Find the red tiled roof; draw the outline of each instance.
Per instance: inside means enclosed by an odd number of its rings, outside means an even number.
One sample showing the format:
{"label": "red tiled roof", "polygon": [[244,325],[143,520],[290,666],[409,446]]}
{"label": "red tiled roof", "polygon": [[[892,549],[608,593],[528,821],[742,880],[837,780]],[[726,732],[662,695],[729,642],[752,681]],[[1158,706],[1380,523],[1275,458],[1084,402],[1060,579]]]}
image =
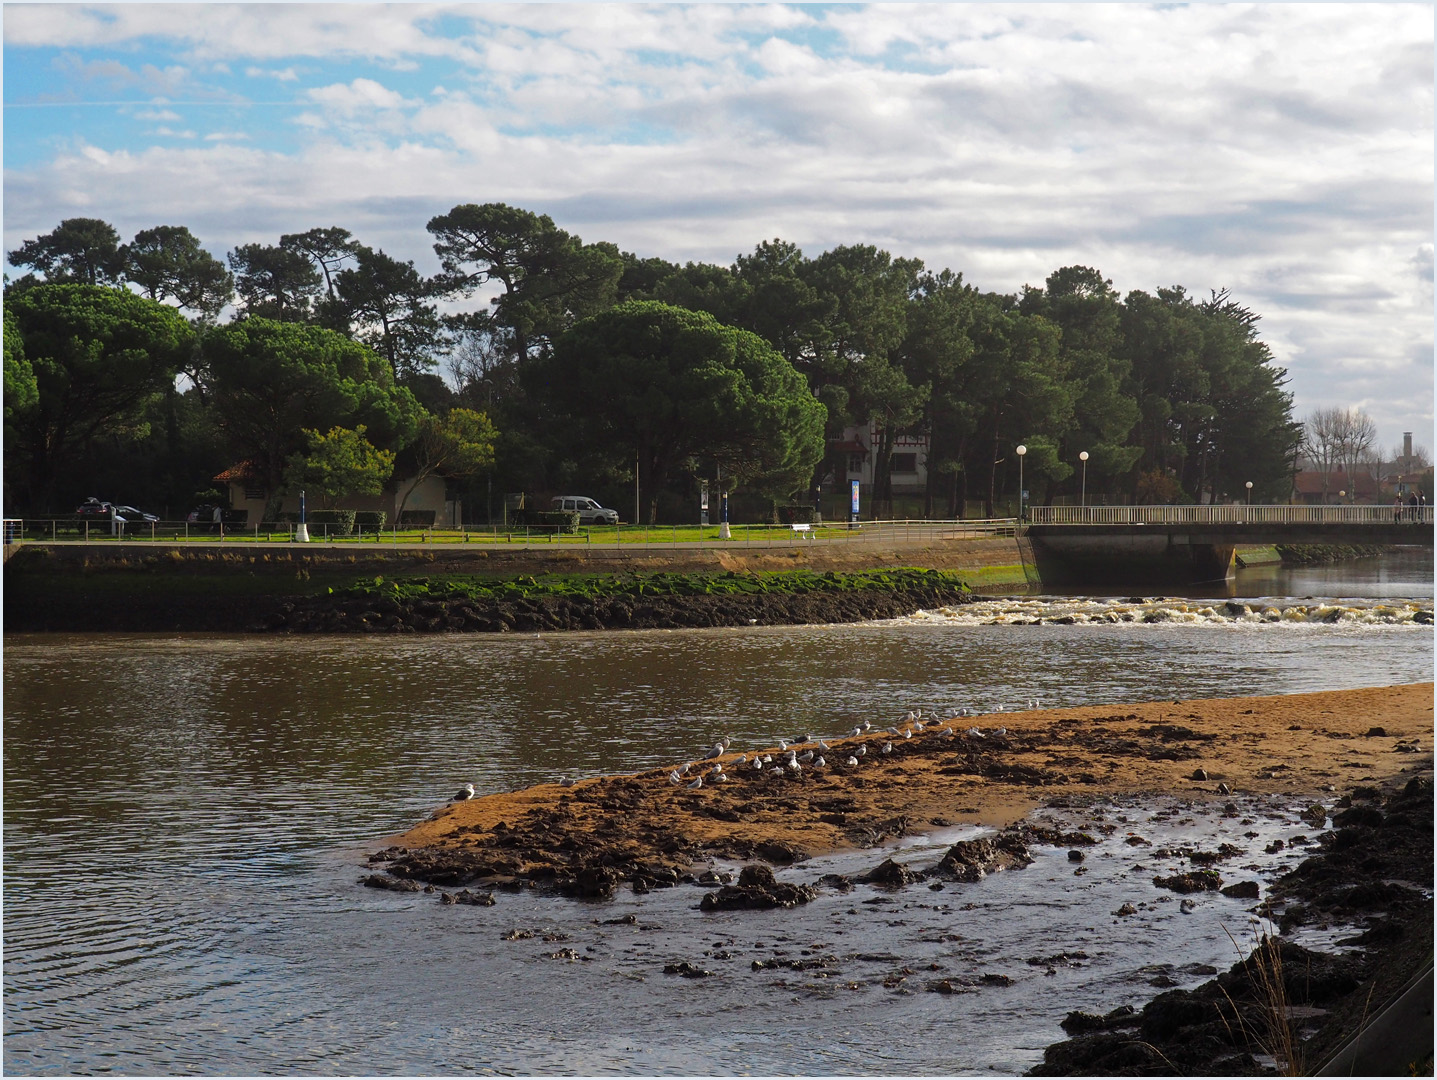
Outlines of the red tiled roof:
{"label": "red tiled roof", "polygon": [[829,444],[830,450],[835,452],[852,453],[867,453],[868,448],[859,440],[855,439],[853,440],[830,440]]}
{"label": "red tiled roof", "polygon": [[233,482],[244,482],[257,479],[257,473],[254,465],[251,461],[245,460],[231,466],[219,474],[213,477],[213,481],[226,483]]}
{"label": "red tiled roof", "polygon": [[[1327,474],[1326,490],[1332,496],[1343,489],[1356,496],[1372,496],[1378,492],[1377,482],[1370,474],[1339,472],[1334,470]],[[1324,489],[1323,474],[1318,470],[1298,472],[1294,478],[1294,489],[1299,495],[1321,495]]]}

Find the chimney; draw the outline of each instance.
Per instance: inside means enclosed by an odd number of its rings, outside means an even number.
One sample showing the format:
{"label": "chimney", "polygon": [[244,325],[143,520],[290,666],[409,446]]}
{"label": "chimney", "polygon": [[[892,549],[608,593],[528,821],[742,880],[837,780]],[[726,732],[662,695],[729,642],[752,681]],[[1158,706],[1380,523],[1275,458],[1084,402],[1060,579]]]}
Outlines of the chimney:
{"label": "chimney", "polygon": [[1412,455],[1412,432],[1403,432],[1403,460],[1404,471],[1410,471],[1410,465],[1409,460]]}

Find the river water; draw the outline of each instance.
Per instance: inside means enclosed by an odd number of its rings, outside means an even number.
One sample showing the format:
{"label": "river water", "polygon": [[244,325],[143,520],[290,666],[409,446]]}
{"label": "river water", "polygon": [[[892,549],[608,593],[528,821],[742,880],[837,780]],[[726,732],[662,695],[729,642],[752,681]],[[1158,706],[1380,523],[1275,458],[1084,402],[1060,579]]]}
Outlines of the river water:
{"label": "river water", "polygon": [[[501,891],[493,908],[441,905],[433,895],[383,893],[357,886],[367,851],[430,813],[466,780],[485,793],[570,776],[631,771],[685,759],[726,732],[740,748],[808,730],[839,733],[859,719],[888,720],[914,706],[972,710],[1306,691],[1431,680],[1433,649],[1431,554],[1407,554],[1301,571],[1252,568],[1214,596],[1019,597],[870,625],[562,635],[272,639],[222,636],[6,636],[4,661],[4,1071],[14,1074],[660,1074],[1018,1073],[1036,1063],[1067,1010],[1146,1001],[1157,975],[1189,986],[1236,959],[1232,939],[1251,933],[1244,902],[1208,895],[1190,913],[1146,884],[1161,862],[1138,864],[1118,840],[1135,828],[1156,845],[1232,841],[1250,851],[1245,873],[1266,882],[1303,853],[1261,854],[1270,840],[1314,831],[1279,799],[1245,801],[1238,820],[1173,801],[1051,812],[1080,826],[1113,826],[1076,877],[1062,850],[1040,850],[1034,867],[939,891],[830,890],[800,911],[700,915],[694,886],[589,904]],[[868,851],[804,863],[779,875],[799,882],[873,867],[890,851]],[[968,829],[904,841],[901,859],[923,866]],[[690,980],[662,970],[683,959],[715,974]],[[1138,915],[1112,917],[1128,901]]]}

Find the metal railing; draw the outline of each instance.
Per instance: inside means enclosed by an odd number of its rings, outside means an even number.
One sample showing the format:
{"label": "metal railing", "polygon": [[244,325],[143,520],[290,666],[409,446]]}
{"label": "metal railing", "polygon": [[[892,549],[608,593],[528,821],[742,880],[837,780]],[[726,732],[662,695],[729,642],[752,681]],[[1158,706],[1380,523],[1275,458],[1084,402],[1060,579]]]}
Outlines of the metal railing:
{"label": "metal railing", "polygon": [[[723,538],[720,525],[656,525],[582,526],[573,531],[517,525],[441,527],[308,525],[311,544],[413,545],[474,544],[509,546],[660,547],[791,547],[809,544],[909,544],[1014,536],[1018,525],[1014,518],[832,522],[795,526],[762,524],[729,526],[729,538]],[[275,522],[217,525],[206,522],[117,522],[69,518],[25,519],[5,519],[5,542],[86,543],[259,544],[295,542],[295,524]]]}
{"label": "metal railing", "polygon": [[1401,507],[1374,505],[1332,505],[1322,506],[1270,504],[1256,505],[1208,505],[1094,506],[1033,506],[1028,508],[1030,525],[1172,525],[1243,524],[1282,524],[1391,525],[1395,523],[1433,524],[1433,507]]}

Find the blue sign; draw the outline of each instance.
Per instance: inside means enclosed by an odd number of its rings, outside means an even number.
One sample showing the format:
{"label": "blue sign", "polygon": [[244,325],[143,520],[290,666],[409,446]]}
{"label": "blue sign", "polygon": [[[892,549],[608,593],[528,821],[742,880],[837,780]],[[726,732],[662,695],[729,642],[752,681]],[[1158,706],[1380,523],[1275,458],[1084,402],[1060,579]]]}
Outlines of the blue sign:
{"label": "blue sign", "polygon": [[856,516],[860,513],[860,481],[856,480],[850,481],[851,493],[851,513]]}

